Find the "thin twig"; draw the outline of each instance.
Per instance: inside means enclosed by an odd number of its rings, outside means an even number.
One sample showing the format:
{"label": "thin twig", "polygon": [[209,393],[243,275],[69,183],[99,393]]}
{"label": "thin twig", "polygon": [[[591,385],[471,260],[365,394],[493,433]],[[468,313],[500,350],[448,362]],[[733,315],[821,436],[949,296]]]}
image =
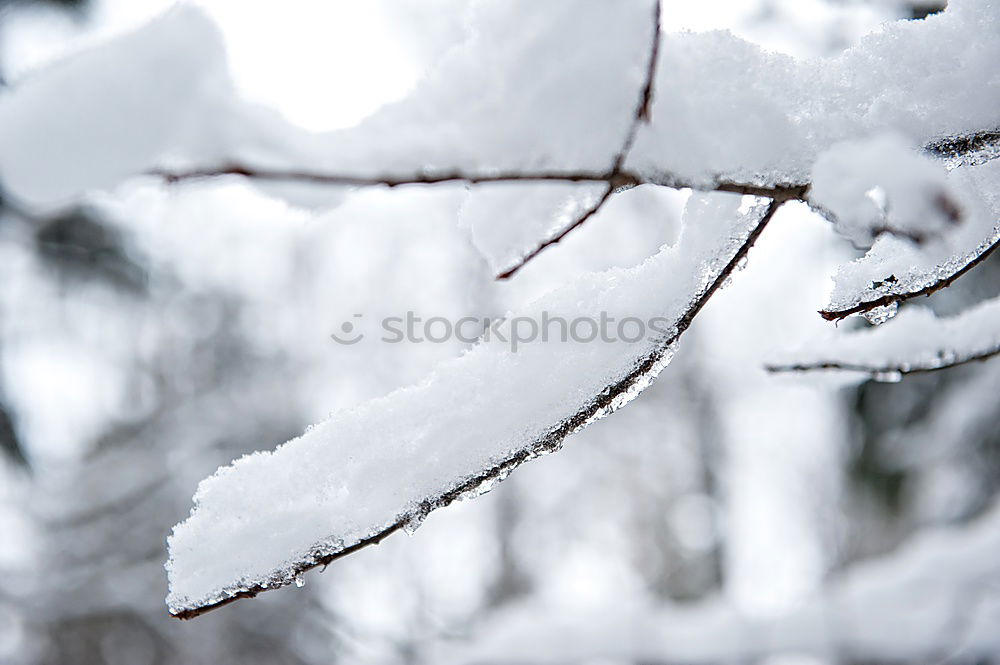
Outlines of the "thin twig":
{"label": "thin twig", "polygon": [[230,163],[221,167],[175,171],[163,169],[149,170],[146,175],[162,178],[169,184],[228,176],[239,176],[257,180],[298,182],[323,185],[359,187],[382,186],[391,188],[410,185],[430,185],[460,183],[469,185],[499,183],[535,183],[552,182],[575,183],[607,183],[617,190],[644,184],[650,184],[676,189],[728,192],[780,200],[805,200],[809,188],[807,183],[784,183],[773,185],[762,185],[719,178],[711,181],[690,181],[668,174],[653,176],[643,176],[627,170],[613,171],[582,170],[510,171],[489,171],[485,172],[447,171],[367,176],[327,173],[302,170],[284,170],[253,167],[245,164]]}
{"label": "thin twig", "polygon": [[496,276],[496,280],[505,280],[509,279],[529,262],[549,247],[558,243],[571,232],[583,224],[598,212],[617,190],[609,185],[598,200],[590,206],[571,223],[554,236],[539,245],[519,260],[517,264]]}
{"label": "thin twig", "polygon": [[1000,354],[1000,345],[962,356],[954,353],[939,351],[936,355],[939,360],[935,362],[897,363],[889,363],[879,366],[870,364],[832,360],[803,363],[765,365],[766,371],[774,373],[803,372],[826,370],[857,372],[865,373],[873,377],[912,374],[932,372],[976,362],[987,360]]}
{"label": "thin twig", "polygon": [[160,177],[171,184],[189,180],[206,179],[232,175],[258,180],[300,182],[310,184],[350,186],[354,187],[377,186],[395,187],[409,185],[430,185],[452,183],[476,184],[520,182],[607,182],[611,177],[612,171],[584,170],[515,171],[487,171],[479,173],[456,170],[412,173],[395,175],[391,174],[372,176],[318,172],[305,170],[288,170],[261,168],[234,162],[219,167],[176,171],[161,169],[149,171],[148,175]]}
{"label": "thin twig", "polygon": [[661,0],[656,0],[653,7],[652,28],[652,33],[648,59],[646,67],[646,73],[634,114],[624,141],[614,162],[613,172],[622,172],[628,156],[633,147],[641,125],[650,123],[652,118],[652,109],[661,37],[660,25],[661,19]]}
{"label": "thin twig", "polygon": [[[394,187],[408,185],[429,185],[451,183],[477,184],[523,182],[605,182],[617,188],[642,184],[651,184],[677,189],[692,189],[702,191],[723,191],[783,200],[806,200],[809,187],[808,182],[798,182],[767,185],[734,181],[721,177],[708,182],[692,181],[669,174],[654,176],[636,174],[623,168],[604,171],[580,169],[532,171],[528,170],[471,172],[456,170],[364,176],[355,174],[318,172],[299,169],[279,169],[253,166],[245,163],[231,162],[220,166],[182,170],[156,169],[148,171],[147,175],[163,178],[168,184],[233,175],[258,180],[299,182],[323,185]],[[1000,134],[999,130],[988,130],[957,137],[937,140],[926,145],[925,150],[938,156],[961,155],[989,144]],[[644,112],[646,96],[643,91],[644,104],[639,107],[640,112]]]}
{"label": "thin twig", "polygon": [[[666,174],[656,177],[642,176],[624,169],[622,160],[621,168],[604,171],[581,169],[532,171],[528,170],[505,171],[493,170],[478,173],[460,170],[446,170],[427,172],[365,176],[355,174],[318,172],[301,169],[279,169],[253,166],[245,163],[231,162],[220,166],[185,170],[153,169],[146,174],[162,178],[169,183],[234,175],[258,180],[289,181],[325,185],[362,186],[377,186],[430,185],[456,182],[470,184],[520,182],[605,182],[618,187],[625,185],[653,184],[677,189],[688,188],[703,191],[725,191],[771,198],[804,199],[809,183],[788,183],[769,186],[718,178],[711,182],[696,182]],[[1000,145],[1000,130],[987,130],[933,141],[925,145],[925,151],[939,157],[959,156],[981,149],[985,146]],[[642,96],[643,102],[639,107],[637,115],[649,113],[644,85]],[[620,151],[614,161],[619,162]]]}

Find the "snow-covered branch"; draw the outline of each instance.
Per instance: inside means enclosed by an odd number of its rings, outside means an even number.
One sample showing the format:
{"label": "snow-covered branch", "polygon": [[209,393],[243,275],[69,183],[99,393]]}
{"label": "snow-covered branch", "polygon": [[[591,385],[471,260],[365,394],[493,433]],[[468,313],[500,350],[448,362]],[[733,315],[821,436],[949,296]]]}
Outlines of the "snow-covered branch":
{"label": "snow-covered branch", "polygon": [[900,303],[921,296],[930,295],[948,286],[991,256],[1000,242],[1000,203],[993,193],[1000,176],[1000,160],[992,160],[979,165],[956,168],[947,174],[945,182],[951,197],[961,205],[961,221],[934,239],[918,245],[907,240],[886,235],[879,237],[865,256],[840,268],[835,278],[835,285],[830,304],[819,312],[826,320],[835,321],[854,314],[864,314],[876,322],[889,319]]}
{"label": "snow-covered branch", "polygon": [[622,406],[635,397],[670,362],[676,343],[703,307],[735,271],[782,203],[774,200],[740,214],[740,197],[717,194],[693,199],[687,209],[687,224],[679,246],[666,249],[636,268],[586,276],[509,317],[502,331],[510,334],[518,319],[556,316],[571,320],[601,312],[660,321],[662,333],[645,340],[604,344],[533,343],[512,354],[504,340],[485,338],[464,356],[442,366],[422,383],[337,415],[271,453],[258,453],[242,459],[201,483],[191,518],[176,527],[170,539],[170,611],[179,618],[191,618],[233,601],[292,583],[304,572],[376,543],[402,528],[414,528],[430,511],[464,497],[486,491],[526,460],[557,450],[567,436]]}
{"label": "snow-covered branch", "polygon": [[[996,144],[996,120],[991,106],[982,104],[974,91],[989,85],[982,63],[995,61],[992,44],[962,38],[988,10],[971,1],[918,24],[899,23],[828,62],[806,62],[769,54],[730,35],[660,35],[658,3],[640,0],[582,11],[568,6],[550,9],[544,27],[515,45],[499,39],[492,30],[481,31],[432,71],[407,98],[386,107],[354,128],[323,134],[305,132],[233,95],[218,33],[195,9],[179,9],[148,27],[73,58],[20,86],[0,104],[0,124],[6,128],[0,171],[13,197],[47,207],[142,172],[175,181],[231,175],[269,183],[358,186],[454,183],[599,183],[611,191],[644,183],[706,191],[734,192],[783,200],[807,198],[812,163],[833,144],[890,126],[904,128],[907,136],[932,154],[981,163]],[[38,122],[37,103],[73,82],[96,78],[103,81],[101,94],[81,96],[73,121]],[[596,208],[583,205],[577,214],[520,248],[522,261],[589,220]],[[103,138],[125,132],[145,139],[96,168],[79,168],[105,153]],[[897,54],[929,52],[929,42],[950,53],[949,64],[928,55],[902,64]],[[170,62],[169,88],[149,89],[150,73]],[[953,82],[954,95],[932,94],[927,86],[942,76]],[[553,52],[575,53],[573,61],[555,66],[544,55]],[[137,63],[107,79],[108,61]],[[736,70],[755,85],[726,85]],[[128,108],[138,96],[143,103],[125,118],[114,109]],[[652,43],[634,37],[648,28],[653,14]],[[501,276],[517,270],[517,259],[497,269]],[[191,48],[178,56],[176,34]],[[36,150],[39,145],[62,145],[57,153]],[[493,71],[490,86],[484,86],[482,71]],[[509,17],[484,15],[484,24]],[[460,103],[465,97],[481,99],[477,104]]]}
{"label": "snow-covered branch", "polygon": [[812,340],[807,348],[795,352],[790,360],[766,365],[767,370],[773,372],[801,372],[825,370],[855,372],[884,381],[898,381],[903,375],[933,371],[989,359],[1000,354],[1000,300],[994,298],[951,318],[936,318],[930,309],[916,307],[903,311],[892,321],[877,327],[848,334],[832,335],[827,339]]}
{"label": "snow-covered branch", "polygon": [[[602,172],[581,170],[573,171],[449,172],[425,172],[374,177],[295,170],[289,171],[262,169],[239,164],[230,164],[219,168],[182,171],[155,170],[150,173],[172,183],[225,176],[239,176],[262,181],[296,182],[323,185],[388,187],[461,183],[468,185],[570,183],[603,183],[607,187],[594,203],[586,206],[547,239],[524,251],[520,259],[498,273],[497,279],[508,279],[545,249],[557,243],[596,214],[616,192],[642,184],[650,184],[672,188],[736,193],[769,198],[776,201],[801,200],[816,208],[840,226],[850,224],[825,206],[817,205],[810,182],[767,185],[733,181],[719,178],[704,182],[687,181],[671,174],[641,175],[623,168],[642,121],[650,111],[655,60],[651,60],[646,84],[643,88],[630,130],[610,170]],[[820,311],[826,320],[835,320],[921,295],[927,295],[949,284],[988,256],[994,244],[980,250],[952,273],[914,291],[896,293],[857,303],[845,309]],[[956,159],[992,145],[990,139],[995,132],[986,132],[930,142],[924,149],[928,154]],[[867,220],[860,232],[876,237],[886,233],[922,243],[927,239],[925,231],[911,222],[915,229],[898,228],[876,220]],[[962,212],[948,195],[931,193],[930,203],[918,211],[928,216],[938,212],[949,223],[959,223]],[[902,184],[912,191],[925,191],[918,179],[903,180]],[[932,220],[918,224],[934,225]]]}
{"label": "snow-covered branch", "polygon": [[[828,321],[838,321],[850,316],[884,308],[892,308],[903,302],[923,296],[928,296],[950,286],[953,282],[967,273],[988,258],[1000,245],[1000,233],[994,238],[984,243],[973,252],[963,258],[957,264],[929,283],[910,290],[894,290],[884,295],[862,300],[849,306],[838,309],[820,309],[819,314]],[[892,286],[898,279],[891,275],[885,279],[874,283],[872,287]]]}
{"label": "snow-covered branch", "polygon": [[[428,170],[406,173],[388,173],[381,175],[363,175],[302,169],[277,169],[231,161],[215,167],[180,169],[155,168],[146,172],[171,184],[192,180],[237,176],[263,181],[282,181],[321,185],[361,187],[374,186],[396,187],[409,185],[519,183],[561,182],[568,183],[606,183],[617,189],[645,184],[650,184],[672,188],[727,192],[784,200],[806,200],[810,185],[808,179],[769,185],[751,181],[738,181],[720,176],[705,180],[693,179],[663,171],[643,174],[627,169],[621,163],[617,169],[599,170],[576,169],[514,170]],[[1000,154],[983,156],[984,152],[1000,147],[1000,130],[986,130],[972,133],[935,139],[923,146],[926,153],[946,160],[978,158],[977,165],[998,158]],[[627,141],[614,160],[623,162],[632,139]],[[642,97],[644,106],[646,98],[645,88]]]}
{"label": "snow-covered branch", "polygon": [[394,187],[410,185],[430,185],[454,183],[473,185],[504,183],[606,183],[615,189],[651,184],[676,189],[690,189],[706,192],[722,192],[756,196],[784,201],[796,199],[804,200],[809,187],[807,183],[786,183],[769,185],[735,181],[722,178],[705,181],[686,180],[681,177],[668,174],[644,175],[625,169],[601,171],[577,170],[523,170],[487,172],[457,171],[424,172],[370,176],[298,170],[284,170],[253,167],[245,164],[230,163],[216,168],[181,170],[153,169],[147,174],[162,178],[169,183],[227,176],[239,176],[262,181],[280,181],[356,187],[377,186]]}
{"label": "snow-covered branch", "polygon": [[[648,185],[692,190],[680,239],[632,268],[584,275],[515,311],[463,354],[442,364],[419,383],[336,414],[273,451],[244,456],[200,483],[191,515],[170,537],[170,612],[181,619],[297,581],[303,573],[420,524],[429,511],[491,488],[523,462],[558,449],[567,436],[629,402],[664,368],[693,319],[735,271],[784,201],[799,200],[827,213],[840,232],[871,250],[839,271],[825,319],[866,312],[874,322],[890,318],[899,302],[942,289],[989,257],[1000,242],[1000,166],[996,98],[1000,41],[969,38],[996,26],[996,7],[990,0],[954,0],[946,11],[919,22],[889,24],[833,58],[800,60],[774,53],[723,32],[661,34],[659,1],[472,3],[464,37],[424,71],[409,92],[348,129],[312,133],[242,99],[229,79],[222,40],[209,19],[191,6],[179,6],[154,23],[54,65],[0,96],[0,180],[29,217],[108,192],[130,178],[162,196],[160,185],[228,177],[245,179],[296,205],[303,185],[323,187],[323,208],[344,203],[337,188],[370,188],[354,197],[381,196],[378,187],[452,185],[455,212],[467,214],[473,243],[503,280],[590,220],[614,212],[622,190]],[[847,369],[884,379],[988,358],[1000,350],[994,304],[948,321],[910,312],[883,329],[844,338],[770,368],[774,371]],[[645,322],[654,333],[632,341],[547,342],[511,347],[520,326],[610,317]],[[484,215],[481,203],[505,199],[519,203]],[[278,438],[255,432],[256,443],[267,449]],[[644,215],[668,214],[653,201]]]}
{"label": "snow-covered branch", "polygon": [[991,347],[967,353],[941,348],[924,353],[933,360],[922,360],[890,362],[883,364],[856,362],[845,360],[825,360],[788,364],[771,364],[765,365],[766,370],[773,373],[804,372],[826,370],[864,373],[877,380],[890,382],[909,374],[928,372],[959,366],[964,364],[986,360],[1000,354],[1000,344]]}

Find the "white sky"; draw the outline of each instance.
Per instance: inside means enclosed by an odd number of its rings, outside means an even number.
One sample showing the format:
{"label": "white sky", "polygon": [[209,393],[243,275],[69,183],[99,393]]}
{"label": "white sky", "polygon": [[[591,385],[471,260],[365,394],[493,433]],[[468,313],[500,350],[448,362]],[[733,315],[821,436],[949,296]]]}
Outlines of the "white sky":
{"label": "white sky", "polygon": [[[223,31],[228,48],[232,72],[240,89],[247,97],[281,110],[290,120],[316,130],[332,129],[353,124],[383,103],[401,96],[413,85],[419,73],[408,53],[393,38],[379,2],[288,0],[280,2],[246,2],[242,0],[198,0],[193,3],[204,7]],[[176,3],[169,0],[97,0],[87,21],[79,25],[56,11],[20,12],[3,32],[4,60],[11,79],[24,74],[65,52],[99,41],[145,21]]]}

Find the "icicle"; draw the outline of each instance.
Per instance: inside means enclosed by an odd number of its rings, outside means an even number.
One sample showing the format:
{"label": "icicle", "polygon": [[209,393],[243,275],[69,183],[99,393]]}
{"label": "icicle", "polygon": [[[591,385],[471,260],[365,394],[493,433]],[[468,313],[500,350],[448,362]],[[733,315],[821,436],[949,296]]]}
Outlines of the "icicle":
{"label": "icicle", "polygon": [[879,307],[863,312],[862,316],[870,323],[874,325],[881,325],[896,315],[898,310],[898,302],[892,302],[884,306]]}

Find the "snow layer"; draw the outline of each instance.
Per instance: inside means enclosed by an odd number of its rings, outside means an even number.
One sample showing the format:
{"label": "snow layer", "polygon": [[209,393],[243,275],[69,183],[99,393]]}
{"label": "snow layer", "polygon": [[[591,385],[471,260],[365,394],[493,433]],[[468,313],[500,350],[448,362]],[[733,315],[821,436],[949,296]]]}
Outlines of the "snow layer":
{"label": "snow layer", "polygon": [[[631,400],[659,371],[672,356],[673,331],[693,300],[706,291],[761,219],[763,208],[740,213],[740,196],[718,194],[692,198],[686,211],[687,225],[677,247],[666,247],[637,267],[587,275],[510,315],[499,329],[508,342],[493,334],[456,359],[442,365],[421,383],[335,415],[275,450],[246,456],[200,483],[191,517],[176,527],[169,541],[170,610],[174,612],[218,602],[243,590],[288,584],[298,572],[323,556],[341,551],[403,522],[417,522],[451,492],[475,485],[482,477],[485,490],[498,474],[483,472],[554,449],[563,436]],[[523,316],[540,324],[545,316],[598,321],[602,314],[619,320],[630,316],[649,324],[648,334],[639,340],[560,341],[557,325],[548,341],[523,342],[515,352],[509,340],[528,329]],[[592,328],[582,324],[577,339],[585,339]],[[615,399],[600,403],[601,394]],[[623,392],[607,391],[618,384]]]}
{"label": "snow layer", "polygon": [[807,181],[812,164],[821,151],[839,141],[866,136],[888,128],[921,145],[934,137],[992,129],[1000,125],[1000,45],[997,40],[969,38],[979,34],[995,34],[1000,28],[1000,4],[993,0],[961,0],[949,2],[947,11],[920,21],[900,21],[862,39],[857,45],[831,59],[798,59],[766,52],[725,32],[667,35],[660,54],[652,125],[643,127],[626,166],[644,173],[667,174],[694,182],[712,183],[719,178],[762,183],[799,183]]}
{"label": "snow layer", "polygon": [[[651,36],[652,0],[580,4],[571,0],[538,3],[507,0],[477,3],[469,12],[470,37],[461,47],[448,51],[410,96],[377,112],[355,128],[318,135],[290,125],[276,113],[237,100],[227,75],[220,37],[210,20],[194,7],[181,6],[141,29],[51,66],[0,97],[0,175],[9,191],[28,203],[57,205],[89,189],[109,187],[121,179],[159,166],[210,167],[237,160],[274,168],[315,169],[378,176],[392,172],[413,174],[431,171],[511,169],[609,169],[625,138],[644,81]],[[72,114],[64,113],[68,102],[75,108]]]}
{"label": "snow layer", "polygon": [[217,96],[228,94],[229,87],[221,39],[214,24],[198,10],[180,5],[144,27],[68,58],[22,79],[17,86],[0,93],[0,180],[8,194],[13,194],[24,203],[54,206],[65,204],[87,190],[112,186],[123,179],[143,172],[183,146],[193,128],[204,123],[205,131],[198,139],[197,154],[206,159],[216,159],[212,107]]}

